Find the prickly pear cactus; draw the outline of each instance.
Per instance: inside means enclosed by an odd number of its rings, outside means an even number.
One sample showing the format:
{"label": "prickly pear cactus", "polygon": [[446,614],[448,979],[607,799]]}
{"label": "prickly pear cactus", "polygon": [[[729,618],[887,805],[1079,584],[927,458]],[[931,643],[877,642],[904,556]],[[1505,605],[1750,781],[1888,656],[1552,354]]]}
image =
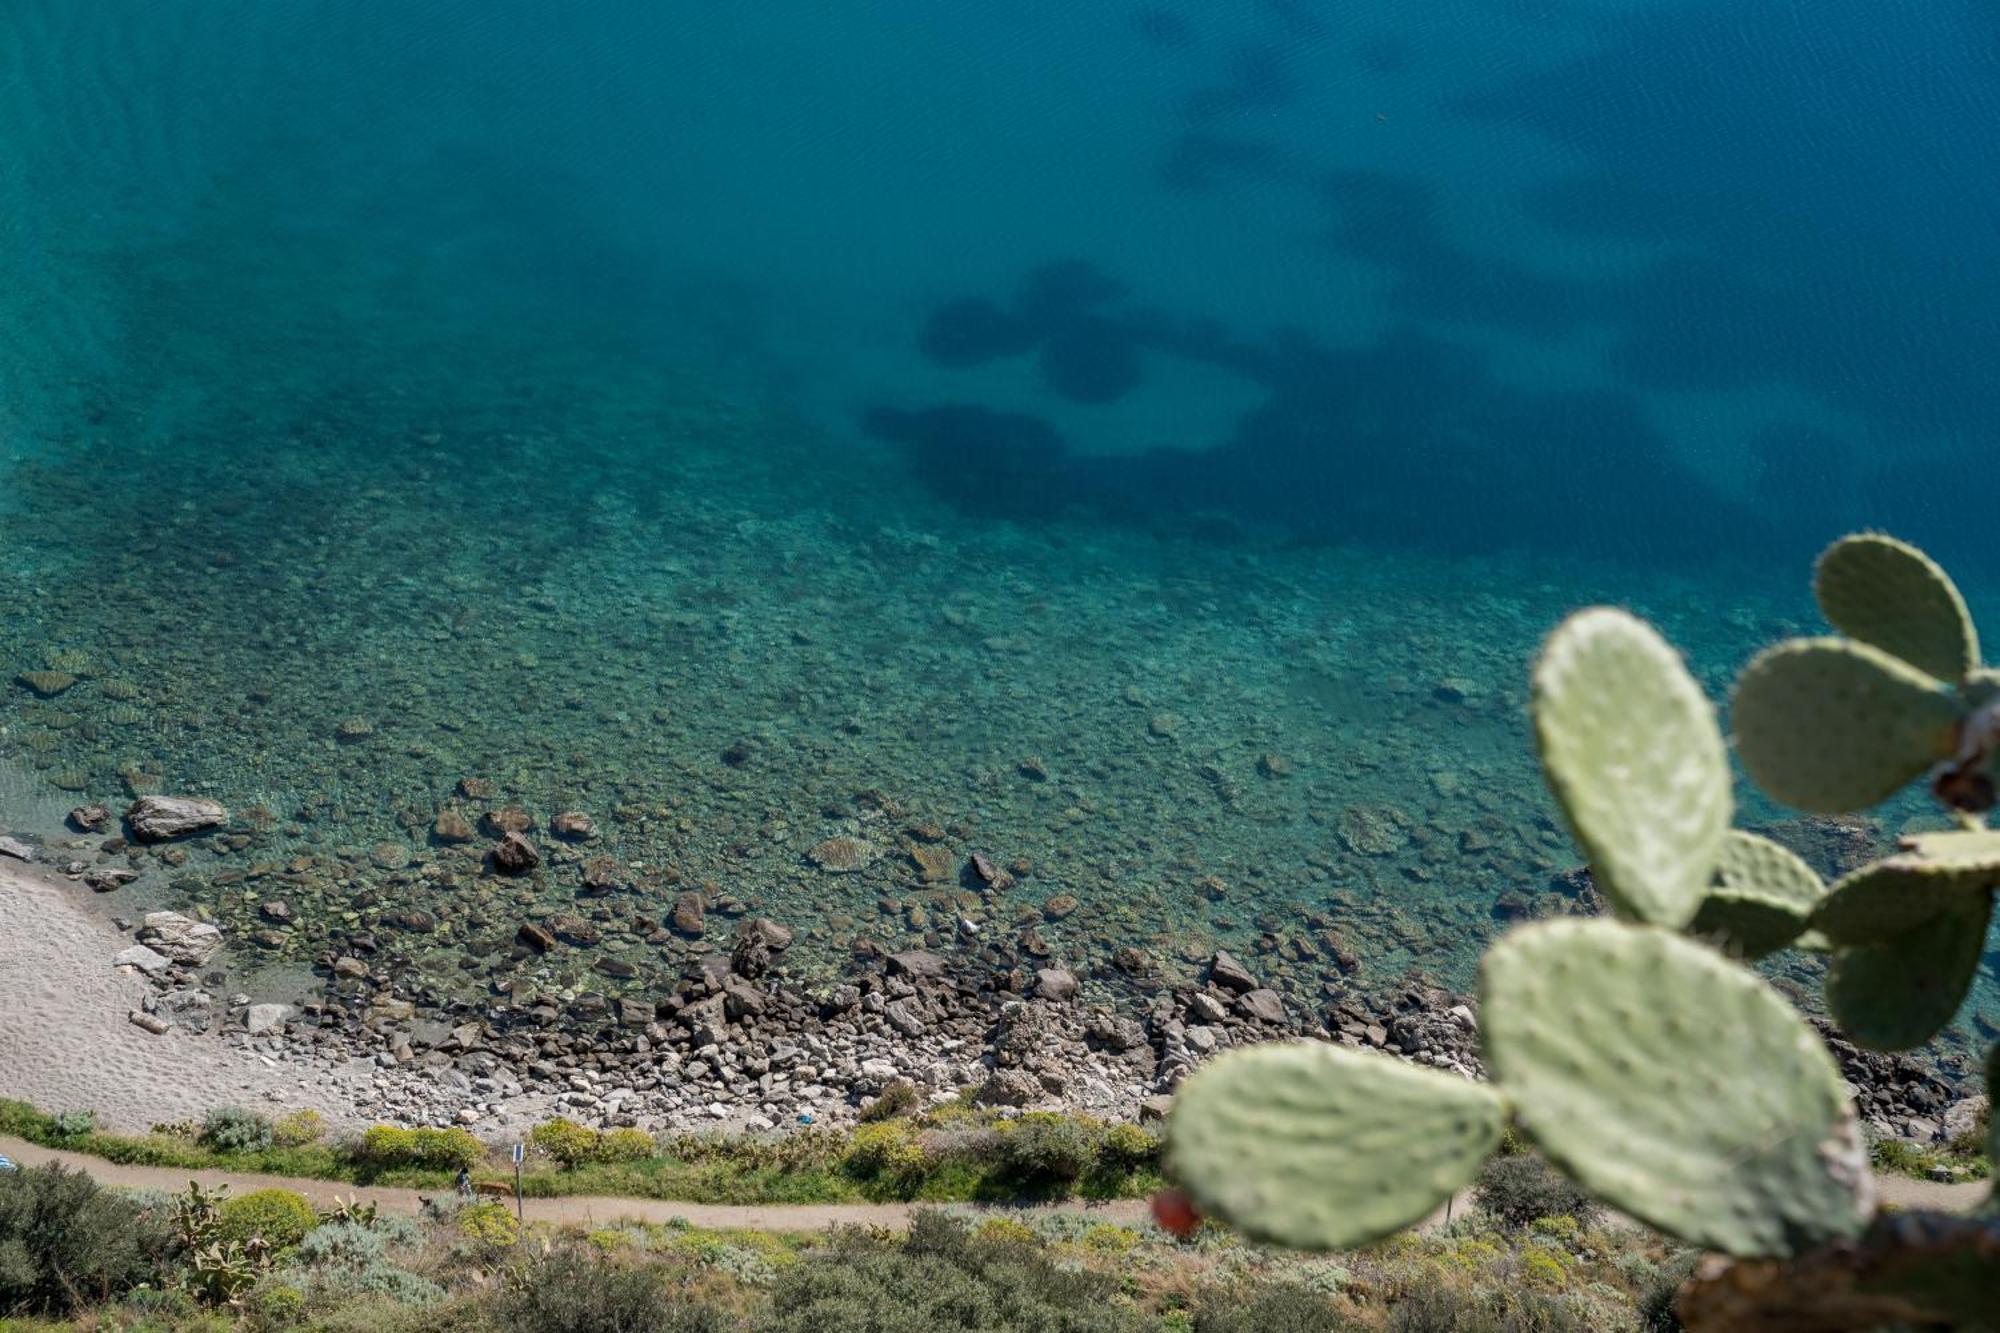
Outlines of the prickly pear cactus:
{"label": "prickly pear cactus", "polygon": [[1622,916],[1678,928],[1692,919],[1709,887],[1732,811],[1725,747],[1712,708],[1671,647],[1643,622],[1615,608],[1593,608],[1571,616],[1549,637],[1532,676],[1533,714],[1545,775],[1594,871],[1599,887]]}
{"label": "prickly pear cactus", "polygon": [[1863,946],[1913,930],[1984,895],[2000,881],[2000,832],[1968,831],[1919,835],[1905,840],[1903,851],[1853,871],[1833,884],[1808,923],[1836,946]]}
{"label": "prickly pear cactus", "polygon": [[1724,841],[1714,884],[1690,926],[1690,932],[1717,945],[1734,958],[1756,959],[1796,943],[1807,929],[1807,920],[1827,890],[1817,874],[1799,856],[1771,840],[1740,830],[1730,830]]}
{"label": "prickly pear cactus", "polygon": [[1600,920],[1547,922],[1515,930],[1489,949],[1481,971],[1484,1055],[1521,1125],[1552,1159],[1599,1198],[1690,1243],[1741,1256],[1788,1254],[1822,1241],[1856,1235],[1872,1210],[1872,1179],[1839,1070],[1804,1020],[1764,981],[1699,944],[1659,929]]}
{"label": "prickly pear cactus", "polygon": [[1824,984],[1828,1010],[1848,1037],[1860,1046],[1887,1051],[1912,1049],[1930,1040],[1949,1023],[1967,997],[1982,954],[1991,910],[1991,892],[1977,889],[1942,895],[1942,909],[1913,927],[1863,944],[1840,948],[1833,956]]}
{"label": "prickly pear cactus", "polygon": [[1861,809],[1880,802],[1954,752],[1964,705],[1932,678],[1879,649],[1841,639],[1792,640],[1764,651],[1746,667],[1737,684],[1733,711],[1738,753],[1752,780],[1779,801],[1810,813],[1836,813]]}
{"label": "prickly pear cactus", "polygon": [[1306,1250],[1359,1245],[1389,1235],[1424,1218],[1470,1181],[1499,1141],[1506,1112],[1502,1100],[1491,1088],[1384,1056],[1315,1042],[1263,1044],[1222,1055],[1185,1081],[1178,1092],[1167,1135],[1168,1168],[1203,1210],[1252,1236]]}
{"label": "prickly pear cactus", "polygon": [[1944,571],[1921,550],[1887,535],[1869,533],[1844,537],[1821,555],[1815,570],[1815,594],[1827,621],[1845,634],[1880,649],[1941,680],[1955,683],[1979,666],[1978,635],[1962,595]]}

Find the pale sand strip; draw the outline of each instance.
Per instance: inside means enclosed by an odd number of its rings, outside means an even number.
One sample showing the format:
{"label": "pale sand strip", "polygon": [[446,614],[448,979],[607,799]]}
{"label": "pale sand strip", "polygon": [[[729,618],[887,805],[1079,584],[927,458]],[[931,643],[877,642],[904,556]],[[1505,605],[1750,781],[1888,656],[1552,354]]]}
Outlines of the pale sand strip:
{"label": "pale sand strip", "polygon": [[46,1110],[91,1109],[105,1129],[141,1133],[154,1123],[199,1117],[213,1107],[236,1103],[273,1114],[309,1105],[340,1125],[354,1122],[352,1097],[342,1085],[367,1077],[359,1069],[314,1082],[253,1052],[232,1047],[211,1036],[148,1033],[128,1021],[149,990],[144,978],[120,973],[111,960],[131,943],[88,901],[91,890],[38,867],[0,858],[0,1095],[29,1101]]}

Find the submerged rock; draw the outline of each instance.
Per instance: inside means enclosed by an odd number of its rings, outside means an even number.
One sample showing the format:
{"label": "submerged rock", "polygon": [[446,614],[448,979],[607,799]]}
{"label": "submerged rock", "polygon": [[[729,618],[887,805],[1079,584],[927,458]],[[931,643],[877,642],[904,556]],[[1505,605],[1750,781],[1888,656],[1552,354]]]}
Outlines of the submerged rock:
{"label": "submerged rock", "polygon": [[94,832],[102,829],[112,816],[108,807],[102,804],[90,804],[74,808],[68,814],[67,818],[72,827],[82,832]]}
{"label": "submerged rock", "polygon": [[220,826],[228,820],[228,812],[220,803],[210,799],[167,795],[148,795],[140,798],[126,810],[125,819],[134,837],[142,841],[163,841]]}
{"label": "submerged rock", "polygon": [[578,811],[565,811],[554,816],[550,824],[550,832],[561,839],[578,842],[586,841],[595,836],[596,826],[588,814]]}
{"label": "submerged rock", "polygon": [[60,695],[75,685],[77,678],[70,673],[53,670],[39,670],[19,673],[17,681],[37,695],[45,698]]}
{"label": "submerged rock", "polygon": [[496,869],[508,874],[521,874],[533,869],[541,863],[540,851],[520,832],[508,832],[495,846],[492,852],[492,862]]}
{"label": "submerged rock", "polygon": [[433,825],[432,834],[436,841],[447,844],[460,844],[472,841],[475,835],[471,825],[462,812],[454,808],[446,808],[438,813]]}

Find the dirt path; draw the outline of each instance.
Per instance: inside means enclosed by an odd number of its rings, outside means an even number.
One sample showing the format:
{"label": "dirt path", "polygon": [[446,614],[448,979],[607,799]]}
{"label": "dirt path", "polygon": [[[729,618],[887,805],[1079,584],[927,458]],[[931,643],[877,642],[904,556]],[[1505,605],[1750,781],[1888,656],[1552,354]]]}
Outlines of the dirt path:
{"label": "dirt path", "polygon": [[[616,1197],[574,1196],[550,1199],[529,1198],[523,1204],[528,1220],[579,1225],[606,1224],[622,1220],[662,1223],[677,1218],[697,1226],[788,1233],[818,1232],[830,1227],[856,1225],[903,1230],[914,1212],[931,1205],[887,1204],[721,1205]],[[319,1205],[354,1196],[392,1212],[416,1213],[426,1193],[412,1189],[356,1186],[334,1182],[212,1170],[184,1170],[116,1164],[83,1154],[45,1148],[0,1135],[0,1152],[26,1167],[55,1161],[88,1173],[105,1185],[180,1190],[192,1179],[207,1187],[226,1183],[236,1193],[273,1186],[294,1190]],[[1876,1181],[1882,1201],[1902,1208],[1965,1211],[1987,1196],[1987,1182],[1945,1184],[1885,1175]],[[1143,1200],[1121,1200],[1105,1203],[1074,1202],[1032,1207],[998,1205],[980,1210],[1006,1213],[1082,1211],[1109,1223],[1151,1225],[1149,1204]],[[1455,1196],[1450,1213],[1462,1217],[1470,1207],[1470,1191]],[[1422,1225],[1427,1228],[1447,1220],[1442,1208]]]}

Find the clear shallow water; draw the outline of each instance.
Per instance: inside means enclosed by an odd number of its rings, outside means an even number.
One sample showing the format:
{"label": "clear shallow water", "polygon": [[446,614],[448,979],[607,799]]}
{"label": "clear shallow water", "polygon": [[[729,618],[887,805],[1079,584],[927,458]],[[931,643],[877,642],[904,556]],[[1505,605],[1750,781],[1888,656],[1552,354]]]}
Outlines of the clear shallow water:
{"label": "clear shallow water", "polygon": [[[264,810],[236,850],[167,868],[183,893],[250,929],[260,900],[282,895],[300,921],[271,953],[289,961],[369,943],[456,990],[524,965],[550,986],[644,986],[700,947],[657,927],[688,890],[797,921],[827,967],[863,936],[893,947],[977,914],[985,932],[1088,962],[1136,941],[1173,966],[1228,941],[1310,991],[1345,950],[1377,981],[1416,963],[1462,981],[1501,893],[1537,887],[1572,856],[1548,819],[1518,711],[1532,646],[1570,605],[1614,599],[1658,619],[1717,693],[1758,642],[1807,625],[1806,562],[1839,529],[1877,523],[1932,546],[1988,608],[1999,566],[1967,468],[1982,460],[1999,283],[1991,12],[1947,2],[1889,24],[1864,5],[1447,3],[1412,16],[1315,3],[869,6],[501,3],[76,5],[25,1],[0,14],[1,644],[12,672],[61,656],[83,683],[52,700],[6,699],[6,753],[55,791],[116,800],[156,785]],[[496,881],[425,834],[439,809],[587,809],[603,836],[527,881]],[[919,847],[1025,863],[1020,884],[987,904],[921,871]],[[599,938],[527,965],[507,948],[521,918],[586,919]],[[834,875],[808,855],[830,836],[866,844],[866,868]],[[578,899],[585,858],[601,854],[620,891]],[[607,953],[640,969],[628,982],[588,971]]]}

